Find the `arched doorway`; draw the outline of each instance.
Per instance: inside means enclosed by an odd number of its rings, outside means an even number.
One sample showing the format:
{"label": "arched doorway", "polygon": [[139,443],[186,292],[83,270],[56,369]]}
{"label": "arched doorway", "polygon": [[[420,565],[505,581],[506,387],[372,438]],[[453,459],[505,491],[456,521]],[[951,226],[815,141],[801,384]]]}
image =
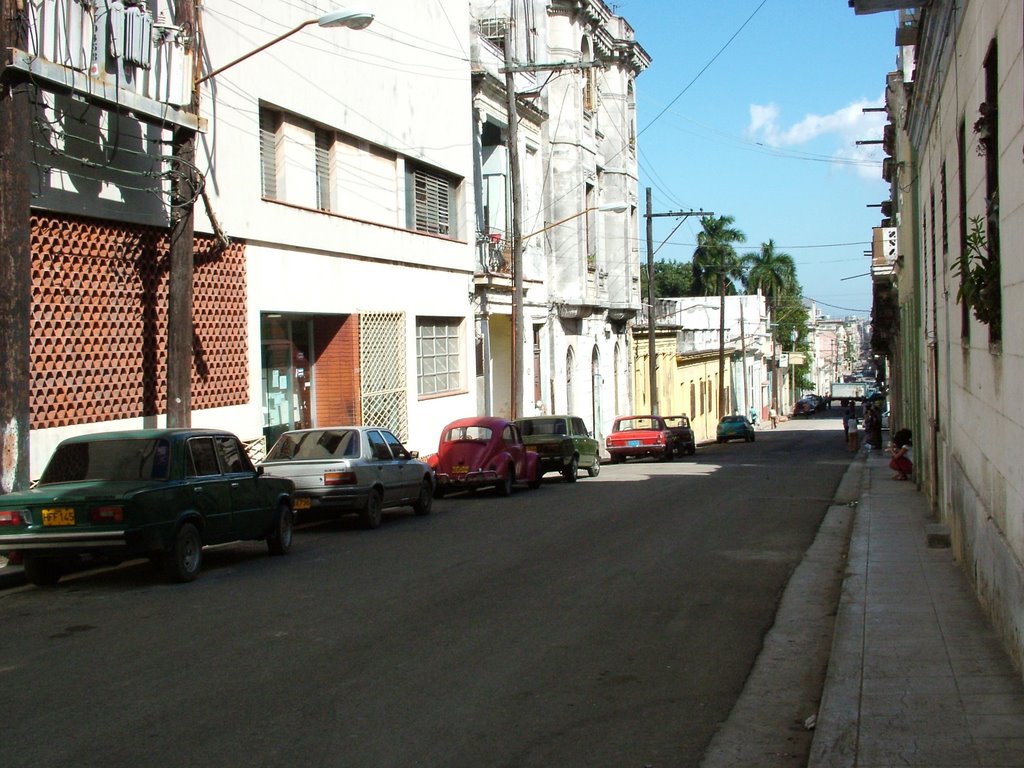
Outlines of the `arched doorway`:
{"label": "arched doorway", "polygon": [[591,417],[591,427],[596,437],[601,434],[600,426],[602,418],[601,402],[602,384],[602,377],[600,371],[600,356],[598,347],[595,345],[593,349],[591,370],[592,384]]}

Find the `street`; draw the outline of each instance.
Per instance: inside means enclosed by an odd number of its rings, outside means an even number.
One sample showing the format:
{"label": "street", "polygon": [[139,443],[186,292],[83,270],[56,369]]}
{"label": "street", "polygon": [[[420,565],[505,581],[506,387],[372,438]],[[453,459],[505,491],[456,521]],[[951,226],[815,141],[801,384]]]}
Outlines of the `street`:
{"label": "street", "polygon": [[538,491],[519,489],[505,500],[488,491],[436,500],[432,516],[421,518],[404,509],[388,511],[379,531],[363,531],[352,518],[301,525],[288,558],[269,558],[262,542],[209,549],[200,578],[187,586],[162,583],[145,562],[80,574],[51,589],[24,587],[0,592],[0,684],[4,701],[2,766],[344,766],[348,767],[695,766],[736,700],[774,618],[778,598],[814,537],[849,460],[837,415],[824,414],[758,433],[756,442],[699,446],[696,456],[665,463],[642,461],[603,467],[600,476],[568,484],[549,474]]}

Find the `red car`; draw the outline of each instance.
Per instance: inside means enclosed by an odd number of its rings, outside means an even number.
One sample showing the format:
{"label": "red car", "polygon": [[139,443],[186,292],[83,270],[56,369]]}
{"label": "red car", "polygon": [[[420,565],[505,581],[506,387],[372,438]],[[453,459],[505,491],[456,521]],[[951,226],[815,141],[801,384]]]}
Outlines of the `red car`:
{"label": "red car", "polygon": [[653,456],[663,461],[671,460],[677,451],[677,436],[662,417],[653,415],[634,415],[615,418],[611,433],[606,438],[606,448],[613,464],[621,462],[628,458],[635,457]]}
{"label": "red car", "polygon": [[435,496],[440,497],[453,490],[493,486],[501,496],[510,495],[514,483],[525,482],[531,488],[539,487],[541,479],[537,453],[525,447],[519,426],[505,419],[490,417],[469,417],[454,421],[443,429],[438,452],[428,459],[435,472]]}

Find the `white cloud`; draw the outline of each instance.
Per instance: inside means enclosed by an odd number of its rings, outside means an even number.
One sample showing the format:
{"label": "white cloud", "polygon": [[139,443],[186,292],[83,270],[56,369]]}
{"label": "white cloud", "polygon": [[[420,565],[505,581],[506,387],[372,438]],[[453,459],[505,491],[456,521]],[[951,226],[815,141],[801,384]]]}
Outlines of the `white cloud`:
{"label": "white cloud", "polygon": [[[831,155],[846,165],[851,161],[880,161],[884,155],[880,145],[856,145],[857,140],[880,139],[886,118],[884,113],[863,111],[868,107],[874,107],[885,102],[883,97],[875,101],[859,100],[826,115],[809,114],[799,121],[787,127],[781,123],[781,111],[776,104],[761,105],[753,104],[749,107],[750,121],[746,130],[747,137],[753,141],[775,149],[809,149],[808,145],[819,139],[826,140],[834,146]],[[878,178],[877,166],[854,166],[865,178]]]}

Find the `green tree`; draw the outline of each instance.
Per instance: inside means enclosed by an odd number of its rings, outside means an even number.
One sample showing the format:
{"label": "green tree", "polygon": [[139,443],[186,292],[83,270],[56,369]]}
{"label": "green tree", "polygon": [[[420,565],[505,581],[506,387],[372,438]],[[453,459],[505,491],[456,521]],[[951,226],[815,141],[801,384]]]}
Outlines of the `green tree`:
{"label": "green tree", "polygon": [[762,243],[759,251],[745,254],[742,258],[744,270],[744,284],[748,293],[754,293],[759,290],[767,299],[770,305],[780,298],[801,293],[797,282],[795,261],[789,254],[777,251],[773,240],[769,239],[766,243]]}
{"label": "green tree", "polygon": [[[655,261],[654,266],[654,284],[657,297],[680,297],[692,295],[692,270],[689,262],[666,261]],[[646,268],[641,273],[641,292],[646,301],[647,291],[647,279]]]}
{"label": "green tree", "polygon": [[745,234],[734,226],[734,217],[730,216],[708,217],[701,218],[702,231],[698,233],[697,244],[691,264],[693,276],[693,286],[692,295],[703,296],[719,295],[721,288],[721,281],[724,275],[726,293],[734,294],[736,283],[743,281],[743,268],[733,244],[745,241]]}

